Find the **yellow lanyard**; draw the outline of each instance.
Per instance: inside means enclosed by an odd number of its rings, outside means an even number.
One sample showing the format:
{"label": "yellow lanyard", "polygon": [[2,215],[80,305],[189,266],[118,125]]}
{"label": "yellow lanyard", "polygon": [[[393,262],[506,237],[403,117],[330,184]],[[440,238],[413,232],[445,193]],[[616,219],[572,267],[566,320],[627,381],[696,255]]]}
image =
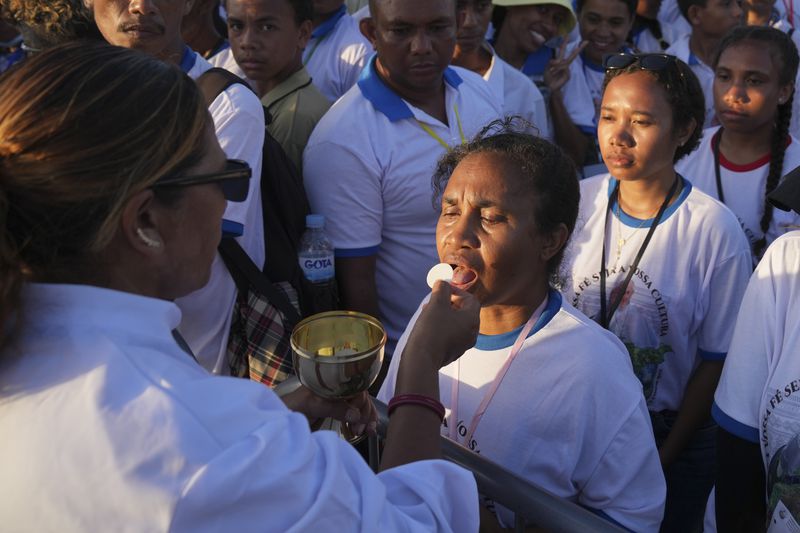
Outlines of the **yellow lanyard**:
{"label": "yellow lanyard", "polygon": [[[451,147],[437,134],[426,124],[418,120],[417,121],[418,123],[425,132],[433,138],[447,150]],[[454,104],[454,112],[456,117],[462,144],[466,144],[467,141],[463,132],[462,124],[461,122],[457,104]]]}

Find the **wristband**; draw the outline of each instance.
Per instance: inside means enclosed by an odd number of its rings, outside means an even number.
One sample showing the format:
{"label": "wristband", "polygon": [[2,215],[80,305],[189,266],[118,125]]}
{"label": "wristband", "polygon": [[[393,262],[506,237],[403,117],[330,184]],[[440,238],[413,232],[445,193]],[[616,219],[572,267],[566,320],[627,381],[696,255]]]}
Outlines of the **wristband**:
{"label": "wristband", "polygon": [[416,405],[428,408],[430,410],[436,413],[440,420],[440,421],[444,421],[445,415],[445,408],[441,402],[433,398],[424,395],[416,394],[403,394],[394,396],[389,402],[388,407],[388,415],[391,416],[396,407],[403,405]]}

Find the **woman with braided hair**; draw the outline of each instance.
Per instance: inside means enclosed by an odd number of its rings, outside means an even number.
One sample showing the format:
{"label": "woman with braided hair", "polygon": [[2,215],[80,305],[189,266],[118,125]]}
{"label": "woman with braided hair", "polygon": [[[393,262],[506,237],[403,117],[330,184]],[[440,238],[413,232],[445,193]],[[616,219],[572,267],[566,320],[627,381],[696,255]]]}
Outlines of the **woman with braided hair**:
{"label": "woman with braided hair", "polygon": [[677,165],[678,171],[692,178],[693,184],[703,191],[725,203],[736,215],[751,244],[755,262],[759,259],[768,245],[779,236],[800,223],[800,217],[796,213],[778,212],[766,200],[766,195],[776,188],[782,177],[800,164],[800,142],[789,135],[795,80],[798,67],[798,52],[791,38],[783,32],[767,27],[744,27],[734,29],[723,39],[713,65],[715,72],[714,86],[715,110],[721,126],[706,129],[698,149]]}

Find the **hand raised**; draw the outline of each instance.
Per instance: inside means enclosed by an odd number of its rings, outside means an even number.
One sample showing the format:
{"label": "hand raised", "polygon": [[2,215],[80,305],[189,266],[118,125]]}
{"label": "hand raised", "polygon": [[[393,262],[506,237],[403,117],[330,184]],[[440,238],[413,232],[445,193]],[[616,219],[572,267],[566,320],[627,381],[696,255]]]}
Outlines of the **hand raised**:
{"label": "hand raised", "polygon": [[544,84],[552,91],[558,91],[569,81],[570,77],[569,66],[585,47],[588,45],[588,41],[583,41],[577,46],[573,50],[569,55],[566,55],[566,49],[568,42],[564,40],[554,58],[549,61],[544,71]]}

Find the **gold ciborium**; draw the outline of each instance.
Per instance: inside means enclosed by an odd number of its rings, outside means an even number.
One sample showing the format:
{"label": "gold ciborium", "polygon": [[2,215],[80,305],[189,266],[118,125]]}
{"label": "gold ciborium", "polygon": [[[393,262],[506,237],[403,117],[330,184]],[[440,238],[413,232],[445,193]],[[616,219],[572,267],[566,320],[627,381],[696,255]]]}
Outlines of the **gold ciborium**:
{"label": "gold ciborium", "polygon": [[[384,328],[376,318],[365,314],[349,311],[331,311],[310,316],[296,325],[291,336],[291,342],[295,372],[302,384],[319,396],[331,399],[347,399],[367,390],[377,378],[381,368],[387,336]],[[342,436],[351,442],[357,439],[348,432],[348,427],[326,422],[324,427],[339,431]]]}

